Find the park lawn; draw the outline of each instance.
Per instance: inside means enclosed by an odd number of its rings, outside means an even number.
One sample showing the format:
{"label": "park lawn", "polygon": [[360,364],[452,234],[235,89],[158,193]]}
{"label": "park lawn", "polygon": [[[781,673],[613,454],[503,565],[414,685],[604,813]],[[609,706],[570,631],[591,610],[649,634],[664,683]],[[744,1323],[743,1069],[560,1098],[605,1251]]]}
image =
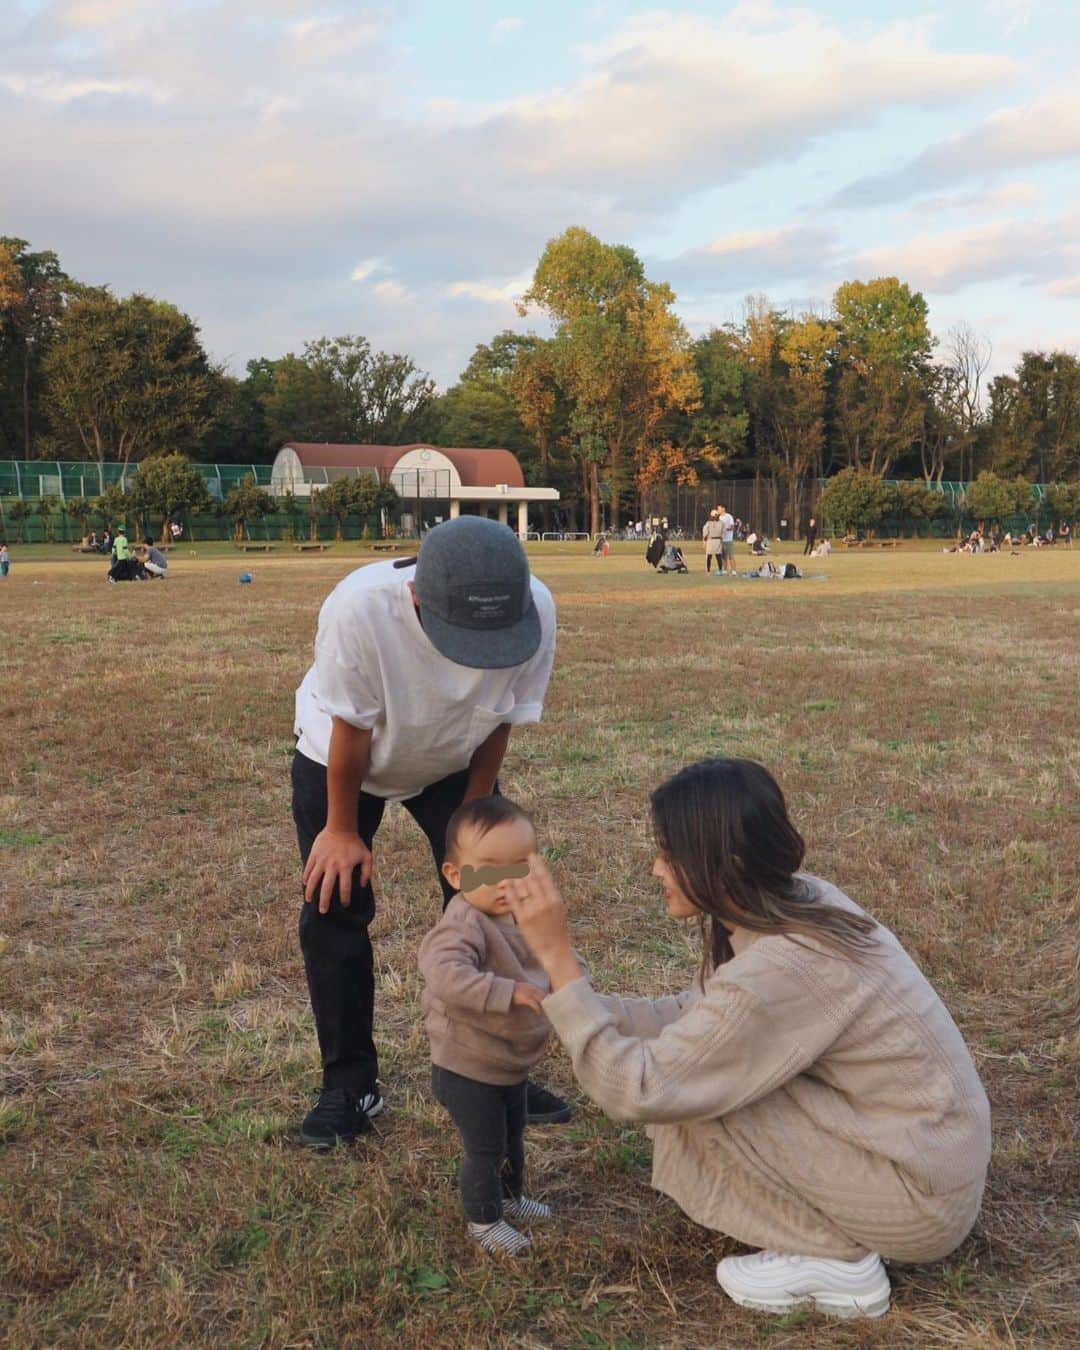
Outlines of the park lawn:
{"label": "park lawn", "polygon": [[168,582],[105,587],[100,564],[27,552],[0,588],[4,694],[0,715],[0,1343],[13,1346],[228,1345],[410,1347],[1075,1346],[1080,1340],[1077,1213],[1077,920],[1080,550],[959,558],[928,549],[861,551],[807,563],[819,580],[763,582],[706,578],[692,544],[690,577],[653,575],[633,545],[596,560],[578,545],[531,550],[560,605],[560,649],[543,724],[514,734],[502,787],[530,808],[573,908],[575,937],[600,987],[649,993],[685,987],[698,965],[697,930],[668,920],[648,870],[647,792],[668,772],[707,753],[752,755],[777,773],[809,845],[808,862],[893,927],[941,992],[970,1044],[994,1105],[995,1157],[983,1214],[972,1237],[944,1264],[893,1269],[893,1313],[868,1326],[756,1316],[731,1306],[714,1286],[713,1264],[733,1246],[692,1224],[649,1187],[649,1144],[640,1130],[611,1122],[582,1100],[558,1049],[540,1076],[575,1099],[575,1121],[527,1135],[531,1192],[555,1204],[559,1220],[519,1265],[497,1264],[466,1243],[454,1185],[456,1138],[430,1094],[414,952],[439,908],[427,846],[400,808],[390,809],[377,843],[378,1020],[388,1107],[377,1134],[331,1156],[311,1156],[290,1141],[317,1081],[317,1055],[295,932],[299,885],[287,789],[293,689],[307,664],[318,606],[354,556],[174,557]]}

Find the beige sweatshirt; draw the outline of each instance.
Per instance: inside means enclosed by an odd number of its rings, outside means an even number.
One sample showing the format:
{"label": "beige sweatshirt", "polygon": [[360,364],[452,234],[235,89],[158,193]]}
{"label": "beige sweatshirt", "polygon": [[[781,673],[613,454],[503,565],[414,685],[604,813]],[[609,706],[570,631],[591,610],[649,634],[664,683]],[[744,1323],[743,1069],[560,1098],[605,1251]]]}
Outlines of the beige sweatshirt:
{"label": "beige sweatshirt", "polygon": [[433,1064],[481,1082],[509,1085],[523,1081],[545,1052],[550,1033],[547,1018],[525,1007],[511,1005],[515,982],[531,983],[546,994],[551,989],[548,977],[531,953],[512,918],[491,916],[476,909],[459,894],[451,900],[440,920],[424,939],[419,949],[419,967],[425,983],[422,999]]}
{"label": "beige sweatshirt", "polygon": [[[680,1202],[694,1205],[704,1184],[690,1144],[705,1143],[713,1122],[771,1094],[809,1139],[832,1135],[893,1164],[918,1191],[935,1197],[977,1182],[985,1177],[990,1155],[989,1105],[966,1045],[939,997],[890,931],[879,926],[874,950],[860,962],[833,955],[813,941],[803,947],[784,937],[759,938],[688,993],[654,1000],[599,995],[583,977],[547,997],[543,1008],[569,1053],[580,1085],[612,1118],[653,1123],[654,1185]],[[841,891],[818,878],[808,877],[828,904],[859,910]]]}

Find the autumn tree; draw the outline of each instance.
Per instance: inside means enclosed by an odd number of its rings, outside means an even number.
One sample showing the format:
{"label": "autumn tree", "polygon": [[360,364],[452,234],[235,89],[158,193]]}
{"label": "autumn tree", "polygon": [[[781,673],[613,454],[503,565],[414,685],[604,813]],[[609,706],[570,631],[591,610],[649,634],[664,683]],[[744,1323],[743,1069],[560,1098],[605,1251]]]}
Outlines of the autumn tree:
{"label": "autumn tree", "polygon": [[156,450],[181,450],[195,446],[211,424],[212,373],[194,321],[173,306],[139,294],[121,300],[101,289],[78,297],[67,306],[57,335],[46,355],[47,405],[55,429],[75,457],[126,464]]}
{"label": "autumn tree", "polygon": [[668,442],[665,423],[671,412],[693,409],[701,395],[685,332],[671,309],[675,296],[668,286],[648,282],[640,259],[629,247],[606,245],[583,229],[574,226],[547,244],[520,309],[523,314],[531,304],[541,309],[556,326],[549,348],[553,373],[569,404],[568,428],[573,452],[579,465],[593,534],[600,530],[601,473],[614,494],[636,480],[640,489],[661,469]]}
{"label": "autumn tree", "polygon": [[811,316],[805,316],[785,326],[780,337],[778,355],[786,376],[774,401],[773,410],[777,461],[787,494],[787,513],[797,529],[803,517],[803,506],[807,477],[822,475],[827,377],[835,331],[831,325]]}
{"label": "autumn tree", "polygon": [[837,332],[837,351],[835,400],[837,424],[847,463],[884,477],[895,461],[912,447],[918,439],[925,403],[921,377],[932,350],[925,298],[894,277],[881,277],[868,282],[852,281],[839,286],[832,301]]}

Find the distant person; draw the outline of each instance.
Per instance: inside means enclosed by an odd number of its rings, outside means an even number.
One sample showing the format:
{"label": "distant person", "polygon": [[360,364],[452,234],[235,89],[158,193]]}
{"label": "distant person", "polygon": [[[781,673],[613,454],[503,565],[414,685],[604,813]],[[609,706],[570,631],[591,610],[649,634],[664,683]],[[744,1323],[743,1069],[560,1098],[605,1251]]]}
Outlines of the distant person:
{"label": "distant person", "polygon": [[127,538],[124,525],[119,523],[112,545],[111,554],[113,561],[107,575],[107,581],[111,583],[134,580],[135,571],[129,542]]}
{"label": "distant person", "polygon": [[86,544],[89,549],[96,552],[100,550],[100,545],[96,531],[92,531],[87,539]]}
{"label": "distant person", "polygon": [[724,505],[720,504],[717,509],[719,513],[719,521],[721,528],[721,560],[722,570],[734,575],[735,571],[734,537],[735,523],[733,516],[729,513]]}
{"label": "distant person", "polygon": [[5,543],[0,546],[0,578],[5,578],[9,575],[10,567],[10,556],[8,547]]}
{"label": "distant person", "polygon": [[172,520],[169,526],[170,534],[174,542],[179,541],[183,535],[184,527],[183,523],[178,520]]}
{"label": "distant person", "polygon": [[718,575],[722,569],[722,550],[723,528],[718,515],[714,509],[703,528],[702,536],[707,574],[711,573],[712,565],[715,558]]}
{"label": "distant person", "polygon": [[103,533],[100,545],[100,550],[103,555],[111,555],[113,538],[110,528],[106,527]]}
{"label": "distant person", "polygon": [[663,558],[665,547],[665,539],[659,529],[654,529],[645,553],[645,560],[651,566],[656,568]]}
{"label": "distant person", "polygon": [[168,566],[168,561],[166,556],[156,545],[153,539],[148,536],[143,540],[148,554],[142,565],[145,571],[152,577],[159,577],[164,579]]}
{"label": "distant person", "polygon": [[808,522],[807,526],[803,556],[807,556],[812,555],[815,547],[817,536],[817,523],[816,518],[811,517]]}
{"label": "distant person", "polygon": [[1072,545],[1072,525],[1068,522],[1061,522],[1059,529],[1059,540],[1063,547],[1071,549]]}

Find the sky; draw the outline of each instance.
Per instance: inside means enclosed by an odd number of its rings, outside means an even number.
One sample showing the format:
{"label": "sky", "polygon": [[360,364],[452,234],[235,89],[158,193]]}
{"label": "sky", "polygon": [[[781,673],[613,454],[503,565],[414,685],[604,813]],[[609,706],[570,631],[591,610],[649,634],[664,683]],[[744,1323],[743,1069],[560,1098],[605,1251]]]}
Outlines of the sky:
{"label": "sky", "polygon": [[893,274],[925,294],[938,337],[965,321],[992,343],[991,374],[1011,369],[1024,349],[1080,348],[1080,7],[1068,0],[972,0],[961,3],[681,3],[666,9],[611,0],[405,0],[384,4],[331,0],[0,0],[0,232],[57,252],[71,276],[169,300],[196,318],[210,354],[239,374],[251,357],[278,357],[321,335],[364,334],[376,348],[407,353],[444,386],[454,381],[476,346],[504,328],[544,331],[542,316],[515,310],[546,241],[573,224],[638,251],[651,279],[674,287],[679,315],[694,336],[740,318],[746,295],[763,292],[780,308],[825,310],[841,281]]}

